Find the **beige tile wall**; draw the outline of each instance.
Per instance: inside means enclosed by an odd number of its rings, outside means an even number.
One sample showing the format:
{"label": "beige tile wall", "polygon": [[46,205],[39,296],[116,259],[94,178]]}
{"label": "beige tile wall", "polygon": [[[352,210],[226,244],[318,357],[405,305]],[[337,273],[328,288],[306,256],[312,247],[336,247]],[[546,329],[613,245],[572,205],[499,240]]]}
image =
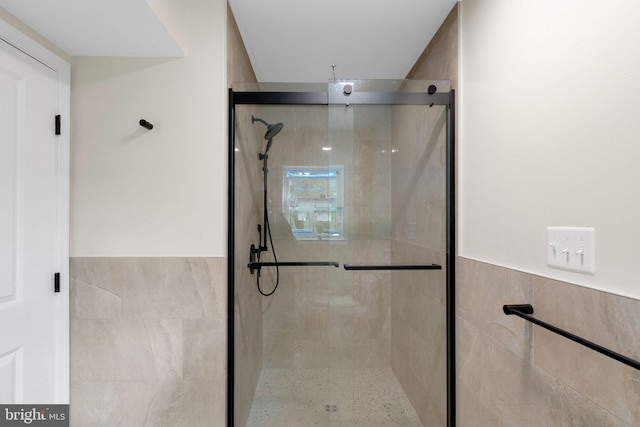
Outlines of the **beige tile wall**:
{"label": "beige tile wall", "polygon": [[226,261],[221,258],[71,258],[70,283],[71,299],[71,424],[75,426],[188,425],[198,426],[219,425],[225,419],[226,355]]}
{"label": "beige tile wall", "polygon": [[234,376],[235,394],[235,419],[239,426],[243,426],[247,418],[263,364],[262,337],[263,333],[262,298],[257,292],[255,286],[255,275],[251,275],[247,265],[249,258],[249,249],[252,243],[258,245],[257,224],[262,222],[261,209],[261,170],[258,160],[259,140],[251,123],[251,114],[256,112],[254,107],[237,107],[236,112],[236,146],[238,150],[235,154],[236,163],[235,170],[235,211],[234,274],[235,294],[234,298],[235,338],[235,372]]}
{"label": "beige tile wall", "polygon": [[[348,272],[342,269],[344,263],[388,263],[390,255],[389,235],[390,231],[390,108],[302,107],[271,107],[262,109],[263,118],[271,123],[283,121],[285,128],[275,137],[269,156],[269,207],[275,245],[279,261],[338,261],[342,267],[305,267],[280,269],[280,286],[274,295],[263,299],[264,323],[264,367],[301,369],[310,368],[355,368],[385,367],[389,365],[390,303],[389,274],[384,272]],[[282,173],[284,165],[297,166],[343,165],[344,169],[345,191],[345,231],[347,238],[342,241],[295,241],[282,212]],[[265,276],[264,285],[268,291],[273,287],[273,277]],[[322,151],[322,146],[332,145],[331,152]],[[273,268],[267,274],[274,275]],[[265,259],[272,260],[270,253]]]}
{"label": "beige tile wall", "polygon": [[640,424],[640,375],[638,371],[516,317],[503,315],[502,304],[529,303],[534,306],[536,317],[637,360],[640,360],[640,349],[637,344],[640,333],[640,301],[609,294],[463,258],[458,258],[457,359],[458,425],[462,427],[505,426],[635,426]]}
{"label": "beige tile wall", "polygon": [[245,47],[231,8],[227,1],[227,83],[229,88],[233,82],[256,82],[256,77],[252,67]]}
{"label": "beige tile wall", "polygon": [[[446,140],[445,130],[447,110],[443,107],[402,106],[393,108],[392,135],[394,153],[392,157],[392,234],[391,259],[393,263],[438,264],[446,266],[446,183],[445,178]],[[446,421],[446,269],[438,271],[393,272],[391,276],[391,366],[424,425],[444,426]],[[452,11],[406,78],[420,80],[450,80],[455,89],[457,74],[457,5]]]}
{"label": "beige tile wall", "polygon": [[[444,107],[394,107],[393,122],[393,146],[395,150],[392,162],[392,244],[391,259],[394,264],[438,264],[445,266],[446,235],[445,140],[444,130],[446,119]],[[424,424],[444,425],[446,418],[446,350],[445,269],[440,270],[393,272],[391,276],[392,295],[391,300],[391,365],[406,393]]]}
{"label": "beige tile wall", "polygon": [[[260,204],[261,175],[258,157],[261,137],[251,122],[251,114],[259,115],[254,107],[243,106],[236,109],[236,150],[235,184],[237,189],[235,197],[235,247],[234,251],[235,293],[234,323],[235,327],[235,365],[234,382],[235,386],[234,407],[236,425],[241,426],[245,425],[262,368],[262,321],[261,300],[255,289],[254,280],[246,266],[250,244],[254,242],[257,235],[256,226],[260,220]],[[255,82],[256,78],[230,7],[227,6],[227,75],[229,88],[235,82]]]}
{"label": "beige tile wall", "polygon": [[[446,314],[445,270],[419,271],[391,272],[391,367],[424,425],[445,426],[446,416]],[[393,241],[393,263],[408,263],[412,264],[437,263],[444,265],[440,260],[440,254],[421,247]]]}

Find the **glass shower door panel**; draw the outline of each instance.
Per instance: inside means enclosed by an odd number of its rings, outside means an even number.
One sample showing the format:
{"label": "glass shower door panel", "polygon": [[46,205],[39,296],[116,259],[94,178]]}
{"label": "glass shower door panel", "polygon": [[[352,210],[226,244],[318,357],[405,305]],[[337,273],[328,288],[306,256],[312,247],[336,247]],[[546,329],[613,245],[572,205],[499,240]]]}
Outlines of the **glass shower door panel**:
{"label": "glass shower door panel", "polygon": [[352,224],[353,220],[353,193],[354,189],[353,176],[354,167],[353,154],[353,111],[340,106],[328,106],[328,138],[325,156],[331,168],[339,170],[342,175],[343,187],[343,200],[339,211],[343,224],[343,231],[340,239],[329,238],[329,249],[340,261],[341,269],[329,273],[328,281],[329,303],[329,344],[330,358],[328,367],[330,379],[329,425],[353,425],[354,410],[353,405],[354,391],[353,387],[354,381],[355,352],[354,341],[354,291],[352,277],[342,269],[344,262],[352,256],[353,250]]}
{"label": "glass shower door panel", "polygon": [[[391,107],[359,105],[336,104],[329,107],[332,148],[331,153],[331,164],[344,164],[345,176],[345,241],[332,243],[341,246],[343,255],[342,264],[386,264],[390,263],[391,200]],[[341,403],[342,413],[336,413],[335,422],[349,421],[353,425],[379,426],[390,425],[389,410],[393,410],[394,404],[389,401],[388,394],[401,392],[390,368],[391,300],[390,275],[388,271],[342,271],[342,279],[336,285],[334,310],[341,315],[342,340],[339,344],[342,351],[335,356],[343,363],[335,369],[338,380],[332,385]]]}
{"label": "glass shower door panel", "polygon": [[443,266],[442,270],[391,271],[391,367],[423,425],[446,426],[446,178],[446,108],[442,106],[407,106],[393,106],[392,119],[392,201],[391,264],[425,265],[436,264]]}
{"label": "glass shower door panel", "polygon": [[[448,82],[356,81],[329,82],[327,97],[330,105],[236,106],[235,189],[235,385],[235,422],[241,426],[295,425],[446,426],[446,282],[446,248],[445,107],[424,105],[360,105],[367,97],[384,100],[387,94],[416,92],[418,99],[433,85],[441,92],[450,90]],[[270,248],[260,254],[260,262],[301,262],[336,261],[341,267],[265,267],[251,274],[247,266],[251,244]],[[407,271],[371,270],[346,271],[342,265],[419,265],[440,264],[444,269]],[[278,122],[283,126],[276,135],[268,133]],[[264,216],[265,198],[268,221]]]}
{"label": "glass shower door panel", "polygon": [[[446,422],[446,344],[445,269],[439,270],[390,271],[380,270],[345,271],[330,281],[331,313],[334,324],[334,350],[332,374],[336,377],[331,386],[338,410],[331,417],[337,424],[347,421],[370,426],[403,425],[429,425],[444,426]],[[333,253],[340,253],[340,264],[373,265],[446,265],[446,229],[445,134],[446,112],[445,107],[416,105],[386,106],[334,104],[329,107],[331,167],[340,166],[344,169],[344,240],[331,242]]]}
{"label": "glass shower door panel", "polygon": [[[268,293],[278,284],[274,294],[260,297],[262,328],[262,368],[260,380],[255,395],[249,425],[329,425],[331,407],[329,369],[331,357],[330,338],[330,318],[329,275],[338,268],[322,266],[262,268],[262,284]],[[328,134],[327,108],[323,106],[262,106],[259,117],[271,124],[283,123],[282,130],[274,137],[268,154],[267,207],[269,232],[267,237],[269,250],[261,254],[261,261],[300,262],[335,261],[335,256],[330,251],[327,236],[337,229],[337,219],[331,216],[331,210],[340,204],[339,197],[342,191],[339,180],[340,174],[330,167],[323,147],[327,146]],[[257,129],[262,155],[268,142],[263,139],[266,127],[262,126]],[[257,186],[260,212],[264,203],[263,187]],[[265,174],[259,165],[260,177]]]}

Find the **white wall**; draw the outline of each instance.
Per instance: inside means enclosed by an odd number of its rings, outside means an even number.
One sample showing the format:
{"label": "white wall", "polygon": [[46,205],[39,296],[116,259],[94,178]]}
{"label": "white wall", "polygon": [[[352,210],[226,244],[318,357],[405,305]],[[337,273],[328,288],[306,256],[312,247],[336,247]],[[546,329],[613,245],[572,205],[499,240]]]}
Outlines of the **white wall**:
{"label": "white wall", "polygon": [[183,51],[188,47],[188,37],[187,32],[188,26],[186,20],[186,11],[183,3],[173,0],[145,0],[147,4],[179,47]]}
{"label": "white wall", "polygon": [[[72,58],[72,167],[71,256],[224,256],[226,252],[226,144],[227,109],[226,98],[226,0],[185,0],[179,2],[185,27],[181,44],[185,52],[185,58],[106,58],[84,57]],[[150,132],[137,124],[141,118],[150,121],[155,127]]]}
{"label": "white wall", "polygon": [[[627,0],[615,0],[607,2],[570,0],[464,0],[462,11],[461,198],[459,255],[640,299],[640,281],[635,270],[640,258],[640,88],[640,2]],[[594,277],[549,269],[546,265],[546,226],[590,226],[596,228],[596,273]]]}

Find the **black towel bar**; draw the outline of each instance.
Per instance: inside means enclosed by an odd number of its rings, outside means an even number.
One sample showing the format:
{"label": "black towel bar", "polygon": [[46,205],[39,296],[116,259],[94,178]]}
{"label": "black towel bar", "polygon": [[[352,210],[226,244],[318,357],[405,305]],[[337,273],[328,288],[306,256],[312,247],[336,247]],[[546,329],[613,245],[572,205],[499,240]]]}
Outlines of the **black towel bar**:
{"label": "black towel bar", "polygon": [[344,269],[347,270],[412,270],[441,270],[442,266],[437,264],[423,265],[352,265],[344,264]]}
{"label": "black towel bar", "polygon": [[534,312],[533,306],[529,304],[515,304],[513,305],[503,305],[503,312],[507,315],[515,315],[562,336],[618,361],[636,369],[640,370],[640,362],[634,360],[580,337],[542,321],[530,315]]}
{"label": "black towel bar", "polygon": [[338,262],[328,261],[321,261],[319,262],[250,262],[247,267],[253,270],[259,270],[263,267],[280,267],[303,266],[332,266],[338,268],[339,264]]}

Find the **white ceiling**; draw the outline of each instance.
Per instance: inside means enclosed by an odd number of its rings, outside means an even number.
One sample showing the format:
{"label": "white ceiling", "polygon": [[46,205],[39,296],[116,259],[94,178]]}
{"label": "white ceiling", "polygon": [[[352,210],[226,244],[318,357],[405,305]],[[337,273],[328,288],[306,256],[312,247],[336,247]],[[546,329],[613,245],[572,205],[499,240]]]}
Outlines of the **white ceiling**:
{"label": "white ceiling", "polygon": [[182,52],[149,5],[146,0],[0,0],[0,6],[22,21],[71,56],[182,56]]}
{"label": "white ceiling", "polygon": [[[229,0],[253,66],[259,81],[288,82],[323,82],[333,77],[331,64],[336,64],[335,77],[340,78],[383,79],[403,79],[435,33],[457,0]],[[167,23],[175,0],[0,0],[0,5],[71,56],[181,56],[182,52],[154,11]]]}
{"label": "white ceiling", "polygon": [[229,0],[256,74],[259,81],[289,82],[323,82],[333,77],[331,64],[336,64],[335,73],[337,78],[382,79],[401,79],[405,77],[452,8],[457,0]]}

